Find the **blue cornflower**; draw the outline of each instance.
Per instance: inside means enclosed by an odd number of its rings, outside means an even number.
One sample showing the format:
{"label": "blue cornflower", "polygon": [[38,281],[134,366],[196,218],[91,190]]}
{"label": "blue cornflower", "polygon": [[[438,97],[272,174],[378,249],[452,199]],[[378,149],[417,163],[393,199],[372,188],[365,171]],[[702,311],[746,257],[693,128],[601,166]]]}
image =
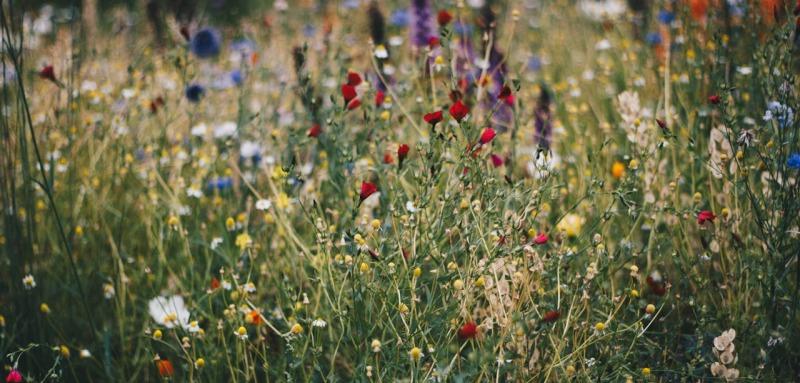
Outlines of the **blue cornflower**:
{"label": "blue cornflower", "polygon": [[658,18],[661,23],[669,25],[670,24],[674,21],[675,17],[674,13],[669,11],[665,10],[662,9],[659,13]]}
{"label": "blue cornflower", "polygon": [[390,24],[397,27],[404,27],[408,25],[410,18],[408,11],[405,9],[399,9],[392,12],[389,19]]}
{"label": "blue cornflower", "polygon": [[231,80],[238,86],[240,86],[243,82],[243,75],[240,70],[234,70],[230,72],[230,74]]}
{"label": "blue cornflower", "polygon": [[800,153],[794,153],[789,156],[789,157],[787,161],[787,166],[792,169],[799,170],[800,170]]}
{"label": "blue cornflower", "polygon": [[188,100],[195,103],[199,102],[203,96],[205,92],[205,88],[198,84],[192,84],[187,86],[185,90],[185,94]]}
{"label": "blue cornflower", "polygon": [[647,43],[651,45],[659,45],[662,43],[662,39],[661,35],[657,32],[651,32],[647,34],[646,39]]}
{"label": "blue cornflower", "polygon": [[219,55],[221,48],[221,35],[216,29],[210,28],[203,28],[193,36],[190,42],[190,49],[194,54],[200,58],[209,58]]}
{"label": "blue cornflower", "polygon": [[542,60],[537,56],[531,56],[528,60],[527,65],[527,69],[534,72],[539,71],[542,67]]}
{"label": "blue cornflower", "polygon": [[767,110],[764,115],[763,118],[764,121],[770,121],[774,119],[778,124],[778,127],[785,128],[794,122],[794,113],[793,109],[788,106],[776,101],[773,101],[767,104]]}
{"label": "blue cornflower", "polygon": [[217,177],[209,180],[208,184],[208,188],[210,189],[225,190],[231,188],[233,184],[232,177]]}

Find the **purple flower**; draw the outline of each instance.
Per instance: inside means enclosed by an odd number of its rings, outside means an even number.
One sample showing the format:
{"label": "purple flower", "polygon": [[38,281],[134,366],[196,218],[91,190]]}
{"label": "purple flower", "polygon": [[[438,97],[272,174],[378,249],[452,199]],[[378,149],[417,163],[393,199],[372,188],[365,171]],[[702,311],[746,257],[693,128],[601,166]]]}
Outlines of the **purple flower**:
{"label": "purple flower", "polygon": [[412,3],[410,11],[410,38],[412,45],[419,47],[423,47],[427,45],[431,37],[435,35],[435,21],[433,17],[433,12],[429,0],[412,0]]}

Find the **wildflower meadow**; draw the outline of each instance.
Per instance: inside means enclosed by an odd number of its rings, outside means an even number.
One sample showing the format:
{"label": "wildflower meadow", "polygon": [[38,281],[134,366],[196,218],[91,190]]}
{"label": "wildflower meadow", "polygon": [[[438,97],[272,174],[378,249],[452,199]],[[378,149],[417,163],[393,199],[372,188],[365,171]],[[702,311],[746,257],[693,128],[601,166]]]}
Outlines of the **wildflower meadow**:
{"label": "wildflower meadow", "polygon": [[0,377],[8,382],[797,382],[800,375],[800,2],[777,0],[0,0],[0,358]]}

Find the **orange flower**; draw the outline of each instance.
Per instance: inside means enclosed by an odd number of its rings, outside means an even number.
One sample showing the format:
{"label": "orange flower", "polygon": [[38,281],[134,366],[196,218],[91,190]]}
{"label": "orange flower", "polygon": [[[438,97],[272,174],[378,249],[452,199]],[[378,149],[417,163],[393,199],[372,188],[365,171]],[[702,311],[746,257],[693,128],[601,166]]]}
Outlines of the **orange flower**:
{"label": "orange flower", "polygon": [[705,20],[706,15],[709,4],[708,0],[690,0],[691,15],[696,21],[701,22]]}
{"label": "orange flower", "polygon": [[172,364],[169,360],[165,359],[161,360],[161,359],[156,361],[156,365],[158,370],[159,375],[162,377],[171,377],[174,372],[174,368]]}
{"label": "orange flower", "polygon": [[257,326],[261,324],[262,322],[262,318],[260,313],[259,310],[252,310],[246,314],[245,319],[246,322]]}

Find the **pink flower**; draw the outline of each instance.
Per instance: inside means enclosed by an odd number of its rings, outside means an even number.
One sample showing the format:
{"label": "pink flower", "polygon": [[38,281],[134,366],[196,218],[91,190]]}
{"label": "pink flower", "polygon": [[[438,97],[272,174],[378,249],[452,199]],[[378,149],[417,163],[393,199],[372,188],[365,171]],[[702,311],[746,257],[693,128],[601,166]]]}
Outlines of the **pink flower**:
{"label": "pink flower", "polygon": [[535,238],[534,236],[533,242],[538,245],[543,245],[547,243],[549,239],[546,233],[539,233]]}
{"label": "pink flower", "polygon": [[22,374],[17,370],[16,369],[12,369],[6,377],[6,382],[9,383],[21,383],[23,380]]}

